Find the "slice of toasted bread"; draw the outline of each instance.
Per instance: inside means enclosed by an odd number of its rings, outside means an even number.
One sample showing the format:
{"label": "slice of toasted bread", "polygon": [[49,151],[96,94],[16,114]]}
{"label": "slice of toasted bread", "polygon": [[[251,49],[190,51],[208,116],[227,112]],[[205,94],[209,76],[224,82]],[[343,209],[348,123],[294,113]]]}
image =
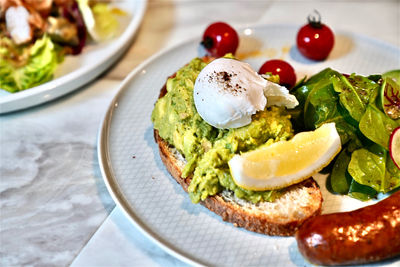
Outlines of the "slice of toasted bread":
{"label": "slice of toasted bread", "polygon": [[[322,194],[316,182],[311,177],[309,179],[287,188],[282,196],[274,202],[263,202],[255,204],[242,199],[237,198],[232,191],[225,190],[214,196],[210,196],[200,203],[210,210],[221,216],[223,220],[233,223],[235,226],[242,227],[248,230],[268,235],[281,236],[293,236],[298,227],[307,219],[321,213],[322,199]],[[168,171],[187,193],[192,177],[182,178],[182,171],[185,165],[185,159],[177,150],[160,137],[156,128],[154,131],[154,138],[158,145],[161,158]],[[160,92],[159,98],[165,95],[167,91],[165,85]]]}

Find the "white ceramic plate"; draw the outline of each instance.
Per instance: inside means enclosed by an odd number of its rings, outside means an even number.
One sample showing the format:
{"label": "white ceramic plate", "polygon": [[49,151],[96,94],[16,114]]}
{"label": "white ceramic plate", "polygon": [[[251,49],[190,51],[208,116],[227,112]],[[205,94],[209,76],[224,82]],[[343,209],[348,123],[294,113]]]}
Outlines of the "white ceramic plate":
{"label": "white ceramic plate", "polygon": [[[157,146],[154,141],[152,124],[150,118],[153,107],[158,95],[168,76],[196,56],[199,40],[193,40],[157,55],[137,68],[122,84],[119,92],[111,104],[99,132],[98,154],[104,179],[113,198],[133,223],[156,243],[173,255],[191,264],[226,266],[309,266],[300,255],[294,237],[271,237],[247,231],[222,221],[221,218],[200,205],[192,204],[188,196],[169,174],[160,159]],[[299,73],[312,74],[328,66],[345,73],[356,72],[362,74],[380,73],[398,67],[400,49],[362,36],[346,33],[337,33],[337,43],[329,59],[323,62],[312,62],[301,57],[293,45],[297,27],[284,25],[266,25],[242,30],[241,45],[238,53],[257,70],[268,57],[283,58],[291,62]],[[320,184],[324,198],[323,212],[351,210],[366,204],[347,197],[335,196],[326,192],[323,175],[317,175],[316,179]]]}
{"label": "white ceramic plate", "polygon": [[114,4],[129,14],[121,19],[121,33],[116,37],[109,41],[85,46],[83,52],[76,56],[67,56],[63,62],[57,69],[54,75],[54,79],[42,85],[12,94],[4,90],[0,90],[0,114],[30,107],[55,99],[76,89],[94,79],[114,63],[123,53],[129,46],[142,20],[146,8],[147,0],[138,0],[134,1],[126,0],[119,0]]}

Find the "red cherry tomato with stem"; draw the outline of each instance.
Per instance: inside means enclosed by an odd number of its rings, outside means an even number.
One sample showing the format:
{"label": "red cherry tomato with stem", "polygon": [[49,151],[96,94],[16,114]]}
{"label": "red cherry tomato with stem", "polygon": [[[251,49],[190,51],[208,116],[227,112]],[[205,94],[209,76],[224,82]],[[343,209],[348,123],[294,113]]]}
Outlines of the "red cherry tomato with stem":
{"label": "red cherry tomato with stem", "polygon": [[228,53],[235,54],[239,44],[239,37],[237,33],[231,26],[226,23],[222,22],[217,22],[208,26],[203,35],[203,38],[201,43],[206,49],[210,56],[217,57],[221,57]]}
{"label": "red cherry tomato with stem", "polygon": [[279,84],[284,86],[288,88],[289,89],[293,87],[295,85],[296,81],[296,76],[294,68],[288,63],[286,61],[277,59],[272,59],[274,60],[269,60],[264,63],[261,67],[259,71],[259,74],[263,74],[270,73],[273,75],[278,75],[280,79],[280,80]]}
{"label": "red cherry tomato with stem", "polygon": [[317,15],[317,17],[308,16],[308,24],[304,25],[298,32],[296,40],[297,44],[297,47],[301,54],[310,59],[319,61],[327,58],[333,48],[334,44],[334,35],[331,29],[326,25],[321,23],[321,17],[317,10],[313,10]]}

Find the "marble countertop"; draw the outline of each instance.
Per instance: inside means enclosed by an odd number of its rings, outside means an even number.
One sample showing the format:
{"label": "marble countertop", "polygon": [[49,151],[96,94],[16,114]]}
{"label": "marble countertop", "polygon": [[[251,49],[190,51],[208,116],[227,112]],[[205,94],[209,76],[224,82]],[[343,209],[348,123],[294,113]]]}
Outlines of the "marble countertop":
{"label": "marble countertop", "polygon": [[[286,23],[300,25],[304,24],[306,16],[315,8],[321,13],[324,21],[334,29],[356,32],[400,47],[400,1],[389,1],[253,1],[149,0],[146,13],[139,29],[129,49],[116,64],[94,81],[74,92],[49,103],[0,116],[0,266],[7,266],[90,266],[180,266],[184,263],[163,251],[132,227],[115,206],[102,179],[96,151],[98,129],[108,106],[120,83],[135,67],[155,53],[188,39],[200,35],[207,25],[215,21],[225,21],[237,27],[259,24],[279,24]],[[105,242],[108,233],[121,242],[125,239],[130,239],[130,258],[124,261],[111,255],[99,257],[102,261],[87,261],[99,253],[98,249],[109,249],[118,245]],[[121,228],[117,233],[128,233],[118,236],[114,228]]]}

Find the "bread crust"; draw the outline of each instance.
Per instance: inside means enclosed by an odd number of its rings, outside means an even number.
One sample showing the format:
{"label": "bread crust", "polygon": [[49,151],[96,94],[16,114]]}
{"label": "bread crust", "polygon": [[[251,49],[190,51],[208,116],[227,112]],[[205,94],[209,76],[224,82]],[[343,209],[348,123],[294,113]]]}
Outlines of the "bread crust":
{"label": "bread crust", "polygon": [[[210,210],[222,217],[223,220],[232,223],[236,226],[255,232],[268,235],[281,236],[293,236],[298,227],[307,219],[320,214],[321,213],[322,199],[321,192],[316,182],[311,177],[309,179],[299,184],[291,186],[288,190],[295,190],[300,187],[305,188],[310,197],[313,199],[313,204],[302,208],[302,212],[306,214],[301,218],[289,218],[284,220],[280,220],[275,217],[271,217],[267,214],[251,212],[240,205],[230,201],[226,201],[221,194],[210,196],[200,203]],[[179,165],[179,159],[171,152],[171,148],[167,142],[160,137],[157,130],[154,130],[154,138],[158,145],[161,159],[169,172],[173,177],[181,186],[187,192],[192,177],[182,178],[182,169]]]}
{"label": "bread crust", "polygon": [[[222,217],[223,220],[232,223],[236,226],[244,228],[251,231],[263,234],[277,236],[293,236],[296,231],[304,221],[321,213],[322,199],[322,195],[317,183],[311,177],[305,181],[289,187],[286,192],[295,192],[300,189],[306,190],[307,203],[299,203],[302,201],[297,201],[292,205],[298,205],[295,208],[299,216],[290,216],[284,212],[278,216],[249,209],[244,207],[235,201],[227,200],[221,193],[214,196],[210,196],[200,203],[207,208]],[[188,192],[188,188],[192,177],[182,178],[182,163],[172,151],[171,146],[159,136],[158,131],[154,128],[154,137],[159,149],[159,153],[162,161],[173,178],[181,185],[185,192]],[[159,99],[167,93],[165,84],[160,92]]]}

